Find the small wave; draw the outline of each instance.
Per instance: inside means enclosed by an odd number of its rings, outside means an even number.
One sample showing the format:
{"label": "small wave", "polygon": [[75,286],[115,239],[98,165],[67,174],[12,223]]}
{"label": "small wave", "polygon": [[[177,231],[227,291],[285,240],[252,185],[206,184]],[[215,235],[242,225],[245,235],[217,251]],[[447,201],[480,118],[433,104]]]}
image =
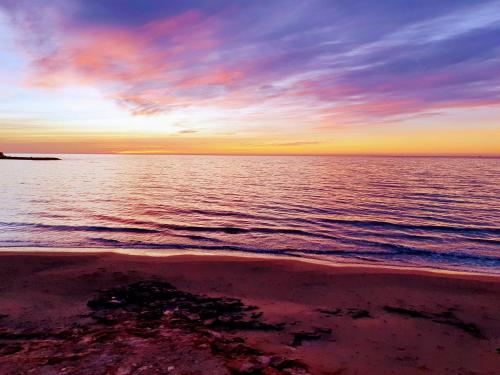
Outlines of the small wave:
{"label": "small wave", "polygon": [[142,228],[136,227],[120,227],[98,226],[80,226],[60,225],[56,225],[33,223],[0,223],[0,225],[8,226],[21,227],[27,227],[41,229],[45,229],[55,231],[77,231],[100,232],[114,232],[137,233],[159,233],[159,231],[155,229]]}
{"label": "small wave", "polygon": [[160,227],[162,228],[180,231],[197,232],[220,232],[228,234],[262,233],[269,234],[287,234],[310,237],[338,240],[338,237],[337,237],[316,232],[310,232],[298,229],[284,228],[278,228],[256,227],[251,228],[233,227],[219,227],[197,226],[186,225],[168,224],[161,224]]}
{"label": "small wave", "polygon": [[310,249],[276,248],[267,249],[242,246],[222,245],[211,245],[179,244],[175,243],[163,244],[159,244],[140,242],[132,242],[134,243],[123,244],[119,247],[126,247],[142,249],[187,250],[226,251],[235,251],[247,253],[278,255],[292,255],[299,256],[318,255],[351,257],[374,257],[390,259],[395,259],[402,255],[408,255],[417,256],[435,261],[448,262],[452,261],[464,264],[479,264],[489,267],[498,267],[500,264],[500,257],[484,255],[478,255],[456,251],[439,252],[414,248],[393,244],[385,244],[387,247],[398,251],[368,250],[359,249],[353,250],[329,249],[324,250]]}
{"label": "small wave", "polygon": [[467,238],[466,240],[468,241],[481,243],[491,245],[496,245],[500,246],[500,239],[481,238]]}
{"label": "small wave", "polygon": [[[398,252],[368,251],[358,250],[352,251],[330,250],[296,250],[294,253],[306,256],[312,254],[317,255],[354,256],[358,256],[362,255],[367,256],[375,256],[383,258],[396,258],[401,255],[416,255],[422,258],[432,259],[434,261],[438,261],[438,260],[447,262],[454,261],[463,264],[480,264],[484,266],[495,267],[500,266],[500,257],[484,255],[477,255],[456,251],[439,252],[427,250],[411,248],[404,248],[400,247]],[[408,261],[414,258],[407,258]]]}
{"label": "small wave", "polygon": [[192,235],[189,235],[185,236],[180,236],[178,237],[187,238],[195,241],[208,242],[219,242],[217,243],[223,242],[222,240],[215,238],[208,237],[202,236]]}
{"label": "small wave", "polygon": [[197,232],[221,232],[229,234],[235,234],[248,233],[248,229],[236,227],[210,227],[196,226],[188,225],[166,224],[160,224],[159,227],[161,228],[180,231]]}
{"label": "small wave", "polygon": [[95,215],[91,215],[92,218],[103,222],[110,222],[123,224],[130,225],[146,225],[155,224],[153,223],[155,222],[138,220],[125,217],[112,216],[108,215],[97,215],[93,214]]}
{"label": "small wave", "polygon": [[323,218],[318,220],[323,222],[355,226],[360,227],[373,227],[388,228],[404,230],[419,230],[433,232],[433,231],[444,232],[463,233],[495,235],[500,235],[500,227],[479,227],[451,226],[441,225],[419,224],[403,224],[385,221],[369,220],[357,220],[337,219]]}
{"label": "small wave", "polygon": [[122,242],[118,240],[102,238],[98,237],[100,238],[89,238],[89,240],[100,243],[107,244],[118,245],[122,245]]}

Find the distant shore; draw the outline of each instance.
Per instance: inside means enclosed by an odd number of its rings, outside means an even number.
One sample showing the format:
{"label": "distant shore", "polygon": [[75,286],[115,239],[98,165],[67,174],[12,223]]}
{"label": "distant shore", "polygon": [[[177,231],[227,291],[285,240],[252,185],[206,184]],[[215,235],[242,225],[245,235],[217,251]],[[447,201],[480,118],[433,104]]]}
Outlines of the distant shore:
{"label": "distant shore", "polygon": [[[0,371],[9,374],[36,368],[59,373],[140,373],[147,370],[178,374],[190,370],[216,374],[242,373],[287,374],[421,373],[425,371],[437,373],[464,373],[493,374],[498,364],[500,345],[500,307],[497,301],[500,294],[500,277],[365,267],[335,267],[286,259],[225,256],[194,256],[146,257],[104,253],[37,253],[3,252],[0,256]],[[221,316],[203,320],[207,304],[222,311]],[[155,317],[160,302],[165,304],[167,311]],[[147,296],[146,301],[132,302],[136,295]],[[223,299],[203,300],[201,294]],[[170,292],[167,282],[176,287],[176,292]],[[98,290],[106,291],[94,302]],[[157,351],[170,342],[168,351]],[[241,305],[224,298],[238,298]],[[167,303],[162,298],[167,295],[174,299]],[[158,289],[167,288],[166,294],[159,294]]]}
{"label": "distant shore", "polygon": [[54,157],[37,157],[17,156],[10,156],[3,154],[5,153],[0,152],[0,160],[23,160],[42,161],[50,161],[61,160],[61,159]]}

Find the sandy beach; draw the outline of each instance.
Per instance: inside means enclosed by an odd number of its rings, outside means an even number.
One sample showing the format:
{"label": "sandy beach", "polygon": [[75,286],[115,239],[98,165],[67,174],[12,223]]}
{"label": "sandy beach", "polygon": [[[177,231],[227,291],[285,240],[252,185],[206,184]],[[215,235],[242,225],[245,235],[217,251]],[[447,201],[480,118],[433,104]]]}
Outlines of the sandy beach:
{"label": "sandy beach", "polygon": [[500,0],[415,0],[411,1],[323,0],[297,1],[207,0],[0,0],[0,375],[500,375]]}
{"label": "sandy beach", "polygon": [[1,253],[0,260],[0,373],[5,374],[162,374],[227,374],[231,373],[296,374],[494,374],[500,365],[500,283],[497,277],[408,270],[358,267],[334,267],[291,260],[192,255],[161,257],[131,256],[115,254]]}

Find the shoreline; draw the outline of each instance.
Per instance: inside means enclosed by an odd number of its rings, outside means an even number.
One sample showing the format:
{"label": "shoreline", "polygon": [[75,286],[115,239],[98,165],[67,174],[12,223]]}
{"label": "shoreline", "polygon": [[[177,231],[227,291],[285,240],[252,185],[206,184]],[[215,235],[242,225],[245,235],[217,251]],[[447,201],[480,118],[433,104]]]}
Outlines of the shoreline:
{"label": "shoreline", "polygon": [[263,253],[259,254],[233,251],[229,252],[221,251],[216,251],[210,252],[194,250],[170,250],[166,251],[161,249],[131,248],[68,248],[58,247],[54,248],[40,247],[0,247],[0,256],[6,254],[17,255],[30,254],[34,255],[38,254],[47,255],[82,254],[113,254],[137,257],[166,258],[179,256],[239,258],[246,259],[257,259],[280,260],[294,261],[314,264],[328,267],[367,270],[383,272],[399,271],[404,273],[417,274],[444,275],[454,275],[458,277],[476,277],[485,279],[500,280],[500,273],[492,273],[476,271],[454,270],[439,268],[416,266],[410,265],[384,264],[373,264],[362,262],[336,262],[332,260],[324,260],[312,257],[307,257],[284,255],[269,254]]}
{"label": "shoreline", "polygon": [[[500,306],[497,302],[500,294],[500,278],[494,277],[372,267],[319,264],[296,259],[208,254],[201,255],[135,256],[105,252],[57,252],[0,252],[0,354],[0,372],[7,374],[27,373],[32,368],[42,368],[46,373],[97,374],[154,373],[151,366],[159,373],[185,374],[189,373],[246,374],[245,369],[261,366],[255,373],[270,374],[419,374],[423,372],[495,374],[500,352]],[[143,288],[139,295],[149,298],[166,285],[172,285],[184,302],[169,312],[169,307],[178,303],[170,301],[157,317],[143,319],[136,316],[137,307],[128,308],[124,301],[138,288]],[[226,311],[220,318],[204,320],[200,318],[207,299],[208,295],[217,310]],[[148,316],[155,312],[141,302]],[[117,300],[113,297],[106,303],[106,296],[125,295]],[[229,306],[237,306],[239,310],[233,313]]]}

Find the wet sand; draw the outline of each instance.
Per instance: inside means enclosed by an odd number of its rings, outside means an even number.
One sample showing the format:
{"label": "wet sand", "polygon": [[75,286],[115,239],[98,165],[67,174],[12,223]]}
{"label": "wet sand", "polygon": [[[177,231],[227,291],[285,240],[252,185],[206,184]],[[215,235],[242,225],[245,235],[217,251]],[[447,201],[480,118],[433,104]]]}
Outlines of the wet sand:
{"label": "wet sand", "polygon": [[[495,374],[500,366],[500,277],[361,267],[335,267],[285,259],[185,255],[166,257],[148,257],[113,254],[0,253],[0,374],[156,374],[228,374],[233,373],[300,374]],[[130,295],[139,288],[152,288],[156,290],[146,303],[133,301]],[[169,301],[155,289],[167,282],[178,288]],[[137,284],[127,289],[109,290],[146,280],[155,280],[157,284]],[[207,309],[217,310],[217,316],[204,319]],[[87,302],[96,298],[99,290],[107,292],[88,307]],[[154,316],[159,306],[162,310],[161,316]],[[220,298],[204,300],[202,295]],[[241,305],[227,297],[241,300]]]}

